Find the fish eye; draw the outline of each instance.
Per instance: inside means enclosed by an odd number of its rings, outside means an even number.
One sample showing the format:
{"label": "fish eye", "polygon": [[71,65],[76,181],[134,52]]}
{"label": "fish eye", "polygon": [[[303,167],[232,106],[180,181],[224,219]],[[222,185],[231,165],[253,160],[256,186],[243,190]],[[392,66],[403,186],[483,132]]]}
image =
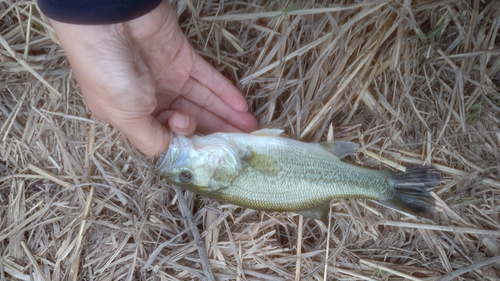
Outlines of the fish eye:
{"label": "fish eye", "polygon": [[187,170],[183,170],[179,175],[179,181],[183,183],[187,183],[191,182],[192,178],[192,174],[191,172]]}

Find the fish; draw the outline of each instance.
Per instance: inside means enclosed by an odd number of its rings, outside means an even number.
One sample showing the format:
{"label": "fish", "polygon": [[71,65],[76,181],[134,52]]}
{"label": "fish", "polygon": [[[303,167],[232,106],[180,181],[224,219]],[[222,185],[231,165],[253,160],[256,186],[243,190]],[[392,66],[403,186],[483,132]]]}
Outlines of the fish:
{"label": "fish", "polygon": [[427,166],[408,167],[405,172],[396,172],[386,169],[369,169],[345,162],[341,159],[357,150],[359,145],[352,142],[340,141],[317,143],[309,143],[282,136],[283,130],[277,129],[262,129],[251,133],[215,133],[203,136],[197,135],[187,137],[180,135],[172,135],[170,145],[166,153],[161,155],[155,168],[155,172],[172,184],[213,199],[248,208],[264,211],[295,212],[317,220],[327,221],[332,200],[336,198],[365,198],[375,200],[390,208],[411,216],[430,218],[435,211],[435,201],[428,191],[440,183],[440,173],[434,168]]}

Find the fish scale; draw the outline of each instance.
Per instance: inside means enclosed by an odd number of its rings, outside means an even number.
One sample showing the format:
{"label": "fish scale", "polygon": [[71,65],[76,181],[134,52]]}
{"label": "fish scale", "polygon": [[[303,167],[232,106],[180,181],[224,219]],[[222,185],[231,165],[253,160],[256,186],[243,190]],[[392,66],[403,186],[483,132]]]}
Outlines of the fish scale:
{"label": "fish scale", "polygon": [[[278,139],[267,137],[260,139],[256,137],[243,139],[234,137],[235,142],[242,146],[246,146],[250,150],[271,154],[275,151],[275,158],[281,171],[275,175],[267,175],[247,164],[230,189],[220,194],[223,200],[236,200],[236,204],[252,208],[268,210],[276,210],[279,204],[281,211],[301,211],[321,204],[334,198],[347,197],[360,197],[377,199],[392,191],[385,188],[391,183],[387,173],[367,169],[341,162],[339,158],[320,147],[301,142],[285,139]],[[247,204],[247,198],[253,197],[252,204]],[[264,195],[260,199],[256,194]]]}
{"label": "fish scale", "polygon": [[409,173],[394,173],[389,171],[368,169],[341,161],[341,157],[351,152],[357,145],[345,142],[327,143],[307,143],[279,136],[279,130],[264,130],[252,134],[234,133],[217,133],[210,135],[187,138],[183,136],[176,136],[168,151],[164,156],[156,170],[171,182],[199,194],[219,200],[245,207],[266,211],[289,211],[301,213],[317,219],[326,219],[330,201],[335,198],[367,198],[377,200],[387,206],[410,214],[428,217],[433,211],[434,202],[427,189],[439,184],[440,176],[435,169],[428,167],[413,168]]}

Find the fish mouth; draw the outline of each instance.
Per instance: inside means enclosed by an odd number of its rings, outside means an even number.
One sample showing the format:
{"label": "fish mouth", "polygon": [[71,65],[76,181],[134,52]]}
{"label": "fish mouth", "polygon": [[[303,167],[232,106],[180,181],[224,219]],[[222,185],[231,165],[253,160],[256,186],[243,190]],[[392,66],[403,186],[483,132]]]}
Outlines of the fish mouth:
{"label": "fish mouth", "polygon": [[193,148],[190,142],[186,137],[181,135],[177,135],[171,131],[170,138],[170,144],[168,149],[165,153],[160,154],[156,165],[153,171],[160,174],[166,174],[173,169],[188,164],[189,160],[188,150]]}
{"label": "fish mouth", "polygon": [[175,145],[176,134],[172,131],[170,131],[170,142],[168,150],[158,156],[158,161],[157,159],[156,165],[153,170],[156,173],[160,174],[170,170],[173,161],[172,156],[172,146]]}
{"label": "fish mouth", "polygon": [[153,170],[156,173],[161,173],[166,170],[168,170],[168,166],[170,166],[170,164],[168,162],[169,157],[168,156],[170,149],[167,152],[160,154],[157,161],[155,166]]}

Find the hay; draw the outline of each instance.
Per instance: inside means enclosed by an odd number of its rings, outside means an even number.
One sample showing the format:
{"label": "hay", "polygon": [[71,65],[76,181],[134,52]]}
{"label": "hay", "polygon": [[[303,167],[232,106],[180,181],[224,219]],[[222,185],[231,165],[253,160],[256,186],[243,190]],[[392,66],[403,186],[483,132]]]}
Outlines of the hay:
{"label": "hay", "polygon": [[[497,1],[457,1],[453,0],[415,1],[337,1],[334,6],[325,1],[254,1],[250,2],[185,0],[178,3],[181,26],[195,47],[243,90],[262,126],[283,128],[291,136],[310,141],[324,140],[331,125],[330,137],[357,142],[362,148],[348,160],[360,165],[376,167],[389,166],[396,169],[415,164],[434,164],[443,174],[442,184],[432,192],[439,206],[434,221],[422,221],[406,217],[366,200],[345,199],[331,202],[332,218],[327,226],[291,213],[263,213],[213,201],[185,192],[186,201],[194,213],[216,280],[436,280],[498,280],[500,276],[500,36],[500,10]],[[161,179],[151,173],[151,159],[145,159],[113,128],[95,119],[85,108],[63,53],[53,40],[52,31],[31,1],[0,1],[0,280],[197,280],[203,276],[196,245],[179,207],[175,192]]]}

